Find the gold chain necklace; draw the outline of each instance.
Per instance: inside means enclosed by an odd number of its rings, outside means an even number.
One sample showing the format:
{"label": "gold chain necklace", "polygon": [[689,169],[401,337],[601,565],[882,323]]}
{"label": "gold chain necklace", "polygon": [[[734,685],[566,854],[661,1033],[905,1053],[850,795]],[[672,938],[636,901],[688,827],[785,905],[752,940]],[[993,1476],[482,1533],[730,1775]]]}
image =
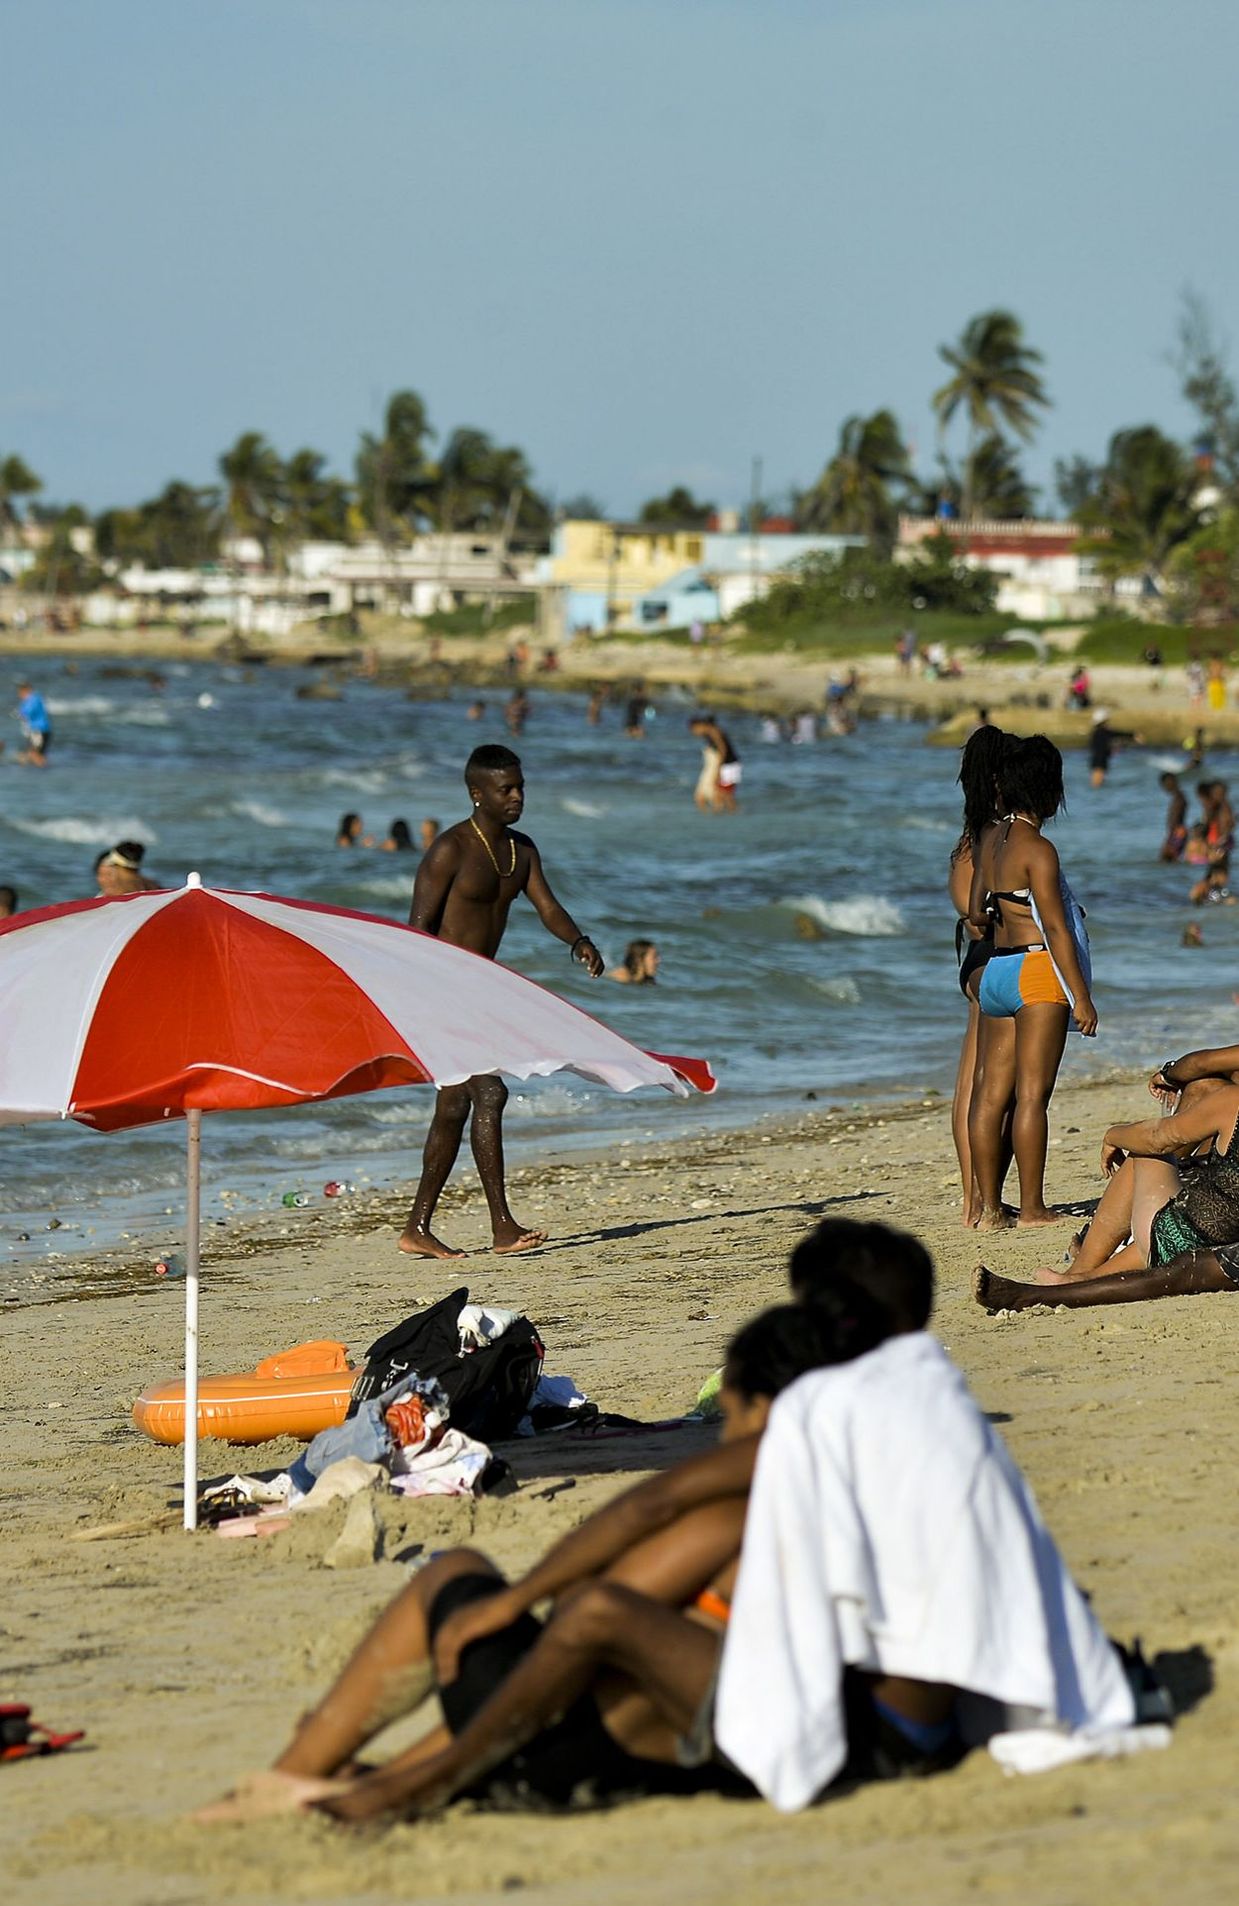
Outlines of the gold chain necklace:
{"label": "gold chain necklace", "polygon": [[511,877],[515,871],[517,856],[517,846],[514,838],[509,837],[512,857],[508,875],[504,876],[490,844],[472,816],[469,816],[470,824],[490,859],[496,873],[500,878]]}

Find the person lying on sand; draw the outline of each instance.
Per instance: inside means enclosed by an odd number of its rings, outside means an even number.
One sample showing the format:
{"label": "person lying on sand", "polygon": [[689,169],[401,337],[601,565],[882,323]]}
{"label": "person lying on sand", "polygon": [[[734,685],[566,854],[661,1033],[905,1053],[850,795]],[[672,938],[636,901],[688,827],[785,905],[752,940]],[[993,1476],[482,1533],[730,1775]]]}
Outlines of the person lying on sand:
{"label": "person lying on sand", "polygon": [[[1209,1089],[1183,1093],[1177,1109],[1168,1116],[1109,1127],[1102,1141],[1101,1162],[1108,1184],[1071,1264],[1042,1269],[1030,1284],[1003,1279],[980,1265],[974,1277],[975,1299],[989,1310],[1026,1308],[1038,1302],[1092,1303],[1229,1288],[1231,1276],[1216,1250],[1239,1242],[1239,1085],[1218,1080]],[[1093,1285],[1133,1273],[1151,1275],[1129,1288],[1125,1298],[1098,1297]],[[1173,1089],[1173,1064],[1154,1075],[1153,1086]],[[1084,1298],[1065,1295],[1074,1288],[1086,1290]]]}
{"label": "person lying on sand", "polygon": [[[562,1539],[524,1580],[508,1585],[485,1557],[469,1548],[450,1551],[427,1564],[382,1615],[322,1702],[301,1723],[272,1770],[250,1777],[232,1796],[195,1816],[202,1823],[238,1821],[310,1805],[352,1821],[444,1804],[459,1793],[513,1806],[571,1806],[627,1795],[745,1788],[722,1766],[684,1768],[677,1758],[677,1737],[687,1732],[717,1665],[757,1447],[774,1395],[811,1368],[875,1345],[890,1328],[879,1306],[855,1292],[829,1292],[821,1305],[777,1307],[742,1328],[729,1346],[721,1392],[722,1445],[628,1491]],[[446,1724],[379,1769],[357,1772],[353,1759],[377,1732],[420,1704],[437,1686]],[[551,1597],[555,1607],[545,1627],[532,1616],[533,1605]]]}
{"label": "person lying on sand", "polygon": [[[512,830],[523,812],[525,785],[519,757],[502,745],[482,745],[469,755],[464,775],[473,813],[432,840],[416,874],[408,924],[492,960],[498,953],[513,902],[524,893],[549,933],[569,946],[569,957],[596,979],[605,969],[601,954],[551,892],[536,844],[526,835]],[[496,1074],[484,1074],[439,1090],[424,1150],[422,1175],[398,1247],[407,1254],[455,1259],[467,1255],[442,1242],[431,1230],[435,1207],[456,1161],[466,1125],[470,1121],[470,1143],[491,1216],[495,1251],[516,1254],[544,1244],[547,1232],[523,1227],[511,1213],[506,1193],[501,1121],[509,1090]]]}

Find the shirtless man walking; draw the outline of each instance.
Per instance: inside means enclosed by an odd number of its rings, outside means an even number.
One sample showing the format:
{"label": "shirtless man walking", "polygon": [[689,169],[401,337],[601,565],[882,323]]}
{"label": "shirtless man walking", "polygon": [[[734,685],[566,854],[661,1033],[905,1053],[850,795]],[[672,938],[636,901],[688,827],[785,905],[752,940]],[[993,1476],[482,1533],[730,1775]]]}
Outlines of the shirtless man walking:
{"label": "shirtless man walking", "polygon": [[[538,850],[528,835],[511,831],[524,809],[524,781],[519,758],[506,747],[486,744],[474,750],[465,767],[465,780],[472,802],[472,815],[441,833],[423,857],[416,876],[409,924],[490,959],[497,955],[513,901],[524,892],[549,932],[570,946],[570,954],[596,979],[605,965],[596,947],[557,901],[546,880]],[[467,1121],[471,1119],[470,1144],[490,1210],[495,1251],[512,1254],[539,1247],[548,1234],[523,1227],[511,1214],[506,1197],[501,1121],[509,1090],[498,1075],[484,1074],[440,1090],[424,1150],[422,1177],[399,1245],[406,1253],[437,1258],[458,1258],[467,1255],[444,1244],[430,1229],[435,1207],[456,1160]]]}

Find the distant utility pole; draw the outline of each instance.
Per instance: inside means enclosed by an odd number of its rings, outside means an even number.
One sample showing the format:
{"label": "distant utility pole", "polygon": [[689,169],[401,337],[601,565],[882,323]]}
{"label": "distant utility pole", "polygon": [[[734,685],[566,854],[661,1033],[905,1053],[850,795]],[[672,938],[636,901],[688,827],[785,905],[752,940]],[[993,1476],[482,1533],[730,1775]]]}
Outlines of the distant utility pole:
{"label": "distant utility pole", "polygon": [[484,623],[488,627],[493,618],[497,600],[497,585],[501,570],[506,570],[508,551],[523,496],[523,488],[517,485],[510,493],[497,547],[492,553],[493,576],[492,585],[485,608]]}
{"label": "distant utility pole", "polygon": [[751,600],[756,600],[758,592],[758,579],[760,571],[759,516],[762,470],[762,460],[759,455],[752,458],[751,479],[751,491],[749,517],[750,541],[750,570]]}

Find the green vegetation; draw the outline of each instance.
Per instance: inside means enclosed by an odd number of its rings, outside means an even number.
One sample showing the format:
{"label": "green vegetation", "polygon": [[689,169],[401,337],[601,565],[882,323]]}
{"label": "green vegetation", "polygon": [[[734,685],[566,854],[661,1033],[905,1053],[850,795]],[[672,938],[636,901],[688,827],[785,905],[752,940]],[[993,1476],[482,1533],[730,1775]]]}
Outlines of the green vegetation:
{"label": "green vegetation", "polygon": [[[1016,626],[1010,617],[991,614],[977,616],[925,611],[912,618],[869,612],[838,620],[823,616],[785,625],[780,629],[742,630],[727,643],[730,651],[758,655],[792,650],[823,658],[891,653],[895,638],[903,626],[913,627],[922,647],[940,640],[952,651],[967,651],[987,646]],[[1027,647],[1013,647],[1009,652],[1003,647],[986,656],[989,661],[1029,661]]]}
{"label": "green vegetation", "polygon": [[674,526],[678,528],[705,528],[717,507],[714,503],[697,499],[687,487],[676,485],[665,496],[648,499],[640,508],[638,519],[642,524]]}
{"label": "green vegetation", "polygon": [[993,612],[999,580],[987,571],[971,569],[959,561],[952,541],[944,535],[929,539],[910,562],[889,562],[871,549],[846,550],[841,557],[817,553],[805,556],[775,578],[766,596],[745,606],[735,619],[752,635],[777,637],[785,641],[822,626],[868,626],[876,620],[896,616],[906,621],[928,612],[944,612],[964,620]]}
{"label": "green vegetation", "polygon": [[1120,615],[1099,618],[1087,627],[1072,655],[1095,664],[1141,664],[1150,645],[1156,647],[1167,667],[1182,667],[1194,653],[1206,657],[1215,651],[1228,656],[1239,644],[1239,620],[1207,628],[1155,625]]}
{"label": "green vegetation", "polygon": [[436,612],[422,619],[422,627],[432,635],[474,637],[537,624],[537,602],[533,595],[498,599],[491,614],[485,602],[467,603],[448,611]]}

